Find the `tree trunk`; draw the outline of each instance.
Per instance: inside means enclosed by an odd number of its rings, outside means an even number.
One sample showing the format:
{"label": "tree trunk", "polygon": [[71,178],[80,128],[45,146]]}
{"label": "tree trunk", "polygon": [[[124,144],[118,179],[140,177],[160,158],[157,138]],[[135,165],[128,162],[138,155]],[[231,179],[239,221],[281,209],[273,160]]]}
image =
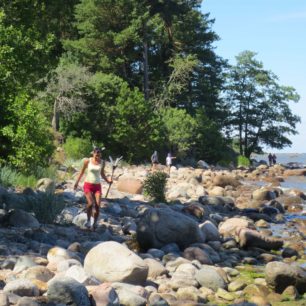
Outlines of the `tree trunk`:
{"label": "tree trunk", "polygon": [[53,110],[52,127],[55,132],[57,132],[59,129],[59,112],[57,110],[57,102],[56,100],[54,101]]}
{"label": "tree trunk", "polygon": [[240,103],[239,110],[239,147],[240,155],[243,155],[242,138],[242,107]]}
{"label": "tree trunk", "polygon": [[148,100],[149,98],[149,87],[148,64],[148,46],[146,38],[146,30],[144,26],[144,34],[143,51],[143,58],[144,76],[144,80],[143,78],[144,84],[144,94],[145,100]]}

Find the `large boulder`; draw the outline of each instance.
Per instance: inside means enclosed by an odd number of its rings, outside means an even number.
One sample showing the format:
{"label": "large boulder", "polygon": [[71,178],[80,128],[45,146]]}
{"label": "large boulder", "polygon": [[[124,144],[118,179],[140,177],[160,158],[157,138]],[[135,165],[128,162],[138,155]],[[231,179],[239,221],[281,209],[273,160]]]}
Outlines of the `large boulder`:
{"label": "large boulder", "polygon": [[18,227],[23,227],[36,228],[40,227],[40,224],[36,218],[31,214],[23,210],[17,209],[10,211],[8,217],[8,221],[11,226]]}
{"label": "large boulder", "polygon": [[280,249],[283,245],[283,241],[272,237],[266,236],[260,233],[255,230],[253,230],[245,228],[240,228],[236,232],[240,247],[255,247],[267,250],[276,249]]}
{"label": "large boulder", "polygon": [[119,191],[128,193],[133,194],[140,194],[142,193],[143,185],[142,181],[139,180],[134,178],[123,178],[119,180],[117,184],[117,190]]}
{"label": "large boulder", "polygon": [[306,176],[306,170],[305,168],[303,169],[288,169],[284,171],[284,175],[285,177],[288,176]]}
{"label": "large boulder", "polygon": [[241,218],[233,217],[235,218],[232,218],[228,219],[220,224],[219,225],[219,234],[226,238],[229,237],[235,237],[237,230],[238,229],[242,228],[246,228],[255,229],[255,227],[254,223],[250,220],[248,220]]}
{"label": "large boulder", "polygon": [[295,286],[297,290],[298,290],[300,294],[304,294],[306,291],[306,271],[302,269],[302,268],[295,264],[290,265],[282,262],[278,262],[274,261],[276,262],[271,262],[266,265],[265,270],[265,277],[267,284],[273,288],[276,292],[281,293],[289,286]]}
{"label": "large boulder", "polygon": [[183,249],[196,242],[204,242],[205,239],[199,228],[198,223],[189,217],[181,213],[173,211],[172,209],[166,208],[152,208],[147,210],[139,217],[137,229],[137,239],[141,247],[145,249],[154,248],[160,248],[170,243],[176,243],[179,247]]}
{"label": "large boulder", "polygon": [[117,242],[112,241],[108,241],[99,244],[90,250],[87,254],[84,261],[84,268],[87,274],[93,276],[102,282],[124,282],[134,284],[143,284],[146,280],[148,273],[148,267],[144,261],[138,256],[126,247]]}
{"label": "large boulder", "polygon": [[276,194],[272,191],[268,189],[264,188],[260,188],[260,189],[255,190],[252,195],[252,199],[259,201],[270,200],[272,200],[276,198]]}
{"label": "large boulder", "polygon": [[237,187],[237,186],[241,185],[241,184],[237,178],[233,176],[229,175],[217,175],[213,180],[213,185],[222,187],[229,186]]}

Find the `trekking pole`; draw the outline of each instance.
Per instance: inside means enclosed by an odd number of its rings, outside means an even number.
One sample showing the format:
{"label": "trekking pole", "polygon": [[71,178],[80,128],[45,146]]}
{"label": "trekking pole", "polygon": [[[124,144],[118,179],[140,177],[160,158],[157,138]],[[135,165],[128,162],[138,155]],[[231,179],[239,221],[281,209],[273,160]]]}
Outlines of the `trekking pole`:
{"label": "trekking pole", "polygon": [[[123,156],[120,157],[115,160],[115,163],[113,160],[111,156],[109,156],[110,162],[112,166],[111,181],[113,178],[113,177],[115,170],[118,166],[119,162],[123,157]],[[109,193],[111,186],[113,182],[111,182],[108,187],[108,189],[106,193],[105,198],[106,199]]]}

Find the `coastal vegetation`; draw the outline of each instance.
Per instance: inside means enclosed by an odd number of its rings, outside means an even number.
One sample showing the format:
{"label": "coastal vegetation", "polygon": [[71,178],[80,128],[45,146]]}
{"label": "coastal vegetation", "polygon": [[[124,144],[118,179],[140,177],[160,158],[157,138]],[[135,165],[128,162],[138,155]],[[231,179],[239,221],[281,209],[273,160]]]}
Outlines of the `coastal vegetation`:
{"label": "coastal vegetation", "polygon": [[123,156],[126,161],[136,163],[147,162],[153,150],[157,150],[163,155],[170,150],[181,161],[204,160],[210,163],[228,164],[237,160],[232,147],[233,140],[238,140],[238,153],[248,159],[252,153],[261,153],[263,146],[280,149],[291,144],[289,136],[296,133],[295,126],[300,118],[292,113],[289,103],[298,101],[299,97],[293,88],[280,85],[276,76],[271,71],[267,71],[254,52],[245,51],[237,56],[237,64],[233,66],[216,54],[214,44],[219,38],[213,29],[214,20],[200,11],[200,1],[143,1],[105,0],[36,1],[15,0],[0,3],[0,163],[15,169],[28,176],[33,175],[41,168],[46,168],[56,160],[55,148],[63,142],[67,157],[77,159],[89,153],[89,148],[92,143],[105,145],[107,154]]}

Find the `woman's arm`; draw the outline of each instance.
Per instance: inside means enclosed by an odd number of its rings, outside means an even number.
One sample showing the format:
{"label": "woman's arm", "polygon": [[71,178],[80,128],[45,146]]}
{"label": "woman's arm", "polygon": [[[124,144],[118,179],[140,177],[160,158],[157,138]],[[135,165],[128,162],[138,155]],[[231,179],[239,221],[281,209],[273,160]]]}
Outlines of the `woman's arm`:
{"label": "woman's arm", "polygon": [[105,163],[103,160],[102,162],[101,175],[104,180],[109,184],[111,184],[113,182],[112,179],[108,179],[106,176],[104,171],[105,167]]}
{"label": "woman's arm", "polygon": [[85,171],[88,166],[89,161],[87,158],[84,162],[83,166],[79,175],[75,183],[74,188],[75,189],[77,189],[79,182],[81,179]]}

